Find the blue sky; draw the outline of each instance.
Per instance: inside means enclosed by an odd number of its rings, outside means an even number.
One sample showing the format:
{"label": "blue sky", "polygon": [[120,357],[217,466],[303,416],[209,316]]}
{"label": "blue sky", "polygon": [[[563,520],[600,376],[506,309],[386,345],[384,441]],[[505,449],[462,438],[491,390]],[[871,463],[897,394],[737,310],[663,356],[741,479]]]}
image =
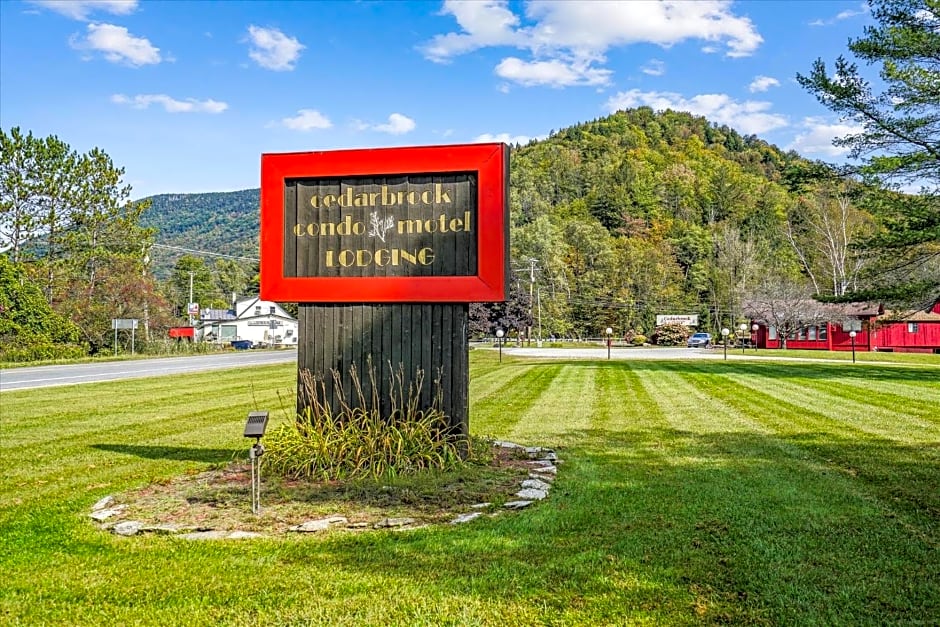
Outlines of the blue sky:
{"label": "blue sky", "polygon": [[853,131],[796,84],[795,73],[808,73],[816,57],[832,63],[872,20],[862,1],[592,1],[350,2],[20,1],[0,0],[0,127],[7,131],[16,125],[39,136],[55,135],[82,152],[98,146],[123,168],[137,198],[154,194],[235,190],[258,186],[261,153],[367,147],[500,141],[521,142],[625,108],[644,105],[690,111],[810,157],[838,162],[843,157],[830,140]]}

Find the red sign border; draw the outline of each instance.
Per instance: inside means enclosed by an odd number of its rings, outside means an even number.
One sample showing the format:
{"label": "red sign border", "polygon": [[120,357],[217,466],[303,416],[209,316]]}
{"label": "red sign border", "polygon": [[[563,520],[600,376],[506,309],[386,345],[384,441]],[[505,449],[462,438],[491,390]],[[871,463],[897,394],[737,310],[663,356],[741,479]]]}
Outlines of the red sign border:
{"label": "red sign border", "polygon": [[[491,143],[286,153],[268,153],[261,156],[261,238],[260,295],[262,299],[278,302],[322,303],[413,302],[492,302],[505,300],[508,281],[509,240],[508,227],[508,184],[509,148],[503,143]],[[286,180],[300,178],[334,178],[395,175],[463,173],[476,171],[478,179],[477,249],[477,274],[468,276],[402,277],[285,277],[283,271],[284,227],[285,216],[284,193]]]}

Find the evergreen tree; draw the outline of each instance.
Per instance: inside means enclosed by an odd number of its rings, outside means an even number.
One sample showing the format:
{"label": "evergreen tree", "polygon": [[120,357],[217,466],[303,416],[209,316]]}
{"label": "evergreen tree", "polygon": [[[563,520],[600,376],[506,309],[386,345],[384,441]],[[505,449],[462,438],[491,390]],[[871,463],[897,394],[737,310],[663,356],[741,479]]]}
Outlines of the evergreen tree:
{"label": "evergreen tree", "polygon": [[873,204],[885,219],[885,233],[868,241],[868,250],[884,253],[877,273],[873,273],[870,288],[846,297],[914,301],[928,305],[940,299],[940,272],[935,272],[940,253],[940,0],[868,0],[876,25],[865,29],[863,37],[848,42],[849,51],[868,65],[880,64],[879,77],[885,88],[877,92],[854,63],[841,56],[836,60],[833,73],[829,74],[823,61],[817,59],[809,75],[796,75],[799,83],[830,109],[853,121],[861,127],[861,132],[841,138],[835,143],[850,148],[850,156],[864,158],[860,174],[886,185],[920,185],[922,190],[919,196],[879,192],[873,195]]}

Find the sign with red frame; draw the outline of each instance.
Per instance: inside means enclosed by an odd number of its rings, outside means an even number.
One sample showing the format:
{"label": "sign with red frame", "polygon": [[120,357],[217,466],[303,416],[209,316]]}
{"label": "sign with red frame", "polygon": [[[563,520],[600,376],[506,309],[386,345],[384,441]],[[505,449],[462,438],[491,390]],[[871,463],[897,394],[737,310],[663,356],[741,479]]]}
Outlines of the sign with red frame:
{"label": "sign with red frame", "polygon": [[456,145],[266,154],[261,158],[261,298],[272,301],[309,303],[470,302],[503,301],[508,283],[508,186],[509,149],[505,144]]}

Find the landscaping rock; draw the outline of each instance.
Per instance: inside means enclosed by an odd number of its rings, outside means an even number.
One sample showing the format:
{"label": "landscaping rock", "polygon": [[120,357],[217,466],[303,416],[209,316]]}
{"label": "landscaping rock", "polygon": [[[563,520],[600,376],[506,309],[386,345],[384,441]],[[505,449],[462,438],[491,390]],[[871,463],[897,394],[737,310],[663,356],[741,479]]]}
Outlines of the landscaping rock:
{"label": "landscaping rock", "polygon": [[378,529],[381,528],[395,528],[410,525],[417,521],[413,518],[409,518],[385,518],[375,524],[374,527]]}
{"label": "landscaping rock", "polygon": [[550,484],[543,481],[539,479],[527,479],[522,482],[521,486],[523,488],[539,490],[547,493],[551,486]]}
{"label": "landscaping rock", "polygon": [[547,496],[547,492],[537,489],[530,488],[526,488],[514,494],[521,499],[530,500],[542,500]]}
{"label": "landscaping rock", "polygon": [[109,518],[122,514],[126,507],[125,505],[120,505],[113,508],[104,509],[93,511],[90,515],[93,520],[100,522],[107,520]]}
{"label": "landscaping rock", "polygon": [[451,524],[460,524],[464,523],[469,522],[481,516],[482,516],[482,512],[473,512],[459,515],[451,521]]}
{"label": "landscaping rock", "polygon": [[493,445],[498,447],[512,449],[518,449],[525,448],[520,445],[512,442],[504,441],[497,441],[499,440],[493,442]]}
{"label": "landscaping rock", "polygon": [[[142,533],[150,533],[160,535],[171,535],[181,533],[184,529],[178,525],[170,524],[166,524],[162,525],[145,525],[140,527],[139,532]],[[192,528],[188,528],[187,531],[196,531]]]}
{"label": "landscaping rock", "polygon": [[116,524],[112,527],[112,531],[117,534],[123,536],[133,536],[138,534],[143,526],[141,522],[137,521],[124,521]]}
{"label": "landscaping rock", "polygon": [[336,516],[328,518],[308,521],[296,526],[290,527],[288,531],[301,532],[316,532],[328,530],[332,526],[341,524],[345,525],[349,522],[347,518],[340,516]]}
{"label": "landscaping rock", "polygon": [[491,506],[491,503],[487,502],[482,502],[484,503],[479,503],[471,505],[471,509],[485,509]]}
{"label": "landscaping rock", "polygon": [[505,508],[510,509],[522,509],[532,504],[533,501],[529,500],[521,500],[517,501],[506,502],[504,505]]}
{"label": "landscaping rock", "polygon": [[544,475],[557,475],[557,466],[551,466],[539,467],[531,469],[531,473],[536,473]]}
{"label": "landscaping rock", "polygon": [[531,472],[528,476],[529,480],[530,479],[536,480],[548,483],[549,485],[553,483],[555,476],[551,474],[547,473],[539,473]]}
{"label": "landscaping rock", "polygon": [[245,539],[250,539],[259,538],[263,537],[263,534],[256,532],[244,531],[240,530],[236,530],[229,533],[225,538],[234,540]]}
{"label": "landscaping rock", "polygon": [[188,540],[205,540],[224,539],[228,532],[217,530],[209,530],[207,531],[199,531],[182,534],[178,537]]}
{"label": "landscaping rock", "polygon": [[95,503],[92,507],[92,511],[98,511],[107,508],[113,504],[115,500],[113,496],[109,495],[104,497]]}

